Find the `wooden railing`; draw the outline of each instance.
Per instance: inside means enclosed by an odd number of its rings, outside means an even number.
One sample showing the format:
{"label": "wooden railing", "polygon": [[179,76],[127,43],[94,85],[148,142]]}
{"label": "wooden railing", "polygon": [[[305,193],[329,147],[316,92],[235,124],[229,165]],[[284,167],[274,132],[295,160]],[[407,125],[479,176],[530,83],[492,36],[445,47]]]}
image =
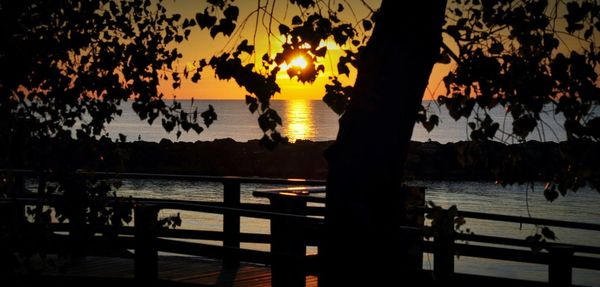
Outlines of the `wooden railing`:
{"label": "wooden railing", "polygon": [[[304,286],[305,275],[318,274],[317,255],[306,255],[307,246],[318,247],[322,237],[320,231],[323,221],[325,199],[313,194],[323,192],[325,188],[295,188],[263,190],[255,190],[252,195],[269,199],[270,204],[244,203],[240,200],[241,184],[252,183],[292,186],[322,186],[324,181],[230,177],[215,177],[176,175],[95,173],[95,176],[144,179],[159,179],[219,182],[223,184],[223,202],[219,202],[134,198],[134,225],[118,228],[119,236],[108,242],[99,237],[90,242],[94,247],[107,246],[111,248],[134,249],[135,277],[141,280],[154,280],[158,277],[157,256],[160,251],[217,258],[222,259],[225,266],[236,266],[240,261],[267,264],[271,265],[273,286]],[[432,240],[423,240],[423,251],[434,255],[433,275],[440,280],[454,276],[454,259],[455,255],[530,263],[545,264],[549,266],[549,284],[559,286],[571,286],[572,268],[600,270],[600,247],[579,245],[547,244],[544,252],[533,252],[524,247],[530,247],[531,243],[523,239],[455,233],[452,220],[447,220],[446,225],[441,225]],[[164,229],[157,226],[157,217],[160,209],[165,209],[219,214],[223,215],[223,231],[179,229]],[[458,211],[459,216],[476,219],[600,231],[600,225],[463,211]],[[0,216],[7,218],[15,215],[14,211],[23,210],[21,206],[38,204],[39,200],[35,195],[29,196],[21,195],[15,198],[0,200]],[[270,220],[271,228],[270,234],[240,232],[240,216]],[[241,248],[241,243],[257,243],[270,244],[270,252]],[[58,240],[65,239],[64,232],[72,231],[66,224],[53,224]],[[206,244],[198,240],[221,241],[222,245]],[[52,205],[52,198],[47,198],[45,204]],[[423,213],[432,211],[423,207]],[[469,244],[459,243],[467,240]]]}
{"label": "wooden railing", "polygon": [[[220,182],[223,186],[223,202],[138,198],[130,198],[134,206],[134,225],[118,228],[118,236],[108,241],[99,236],[92,239],[87,243],[95,249],[109,248],[134,250],[135,277],[141,281],[155,280],[158,276],[158,264],[157,255],[159,251],[216,258],[222,259],[225,267],[235,267],[242,261],[273,265],[275,282],[283,276],[278,276],[278,269],[282,264],[281,259],[298,262],[305,266],[316,260],[316,256],[306,256],[306,246],[317,246],[316,237],[311,233],[312,239],[307,241],[300,239],[302,250],[297,249],[293,255],[285,248],[279,247],[286,242],[298,241],[293,233],[283,232],[278,226],[302,226],[319,226],[322,222],[323,208],[308,207],[304,210],[311,213],[298,212],[277,204],[241,203],[241,184],[256,184],[276,186],[322,186],[326,182],[317,180],[238,177],[225,177],[161,174],[121,173],[110,173],[96,172],[81,174],[95,178],[146,179],[179,180],[199,182]],[[217,214],[223,216],[222,231],[159,228],[157,224],[159,211],[164,209]],[[46,206],[52,206],[56,201],[60,200],[60,196],[45,195],[42,201],[37,194],[18,194],[12,198],[0,199],[0,216],[11,214],[15,219],[5,217],[8,221],[17,222],[18,212],[23,212],[25,206],[36,206],[42,202]],[[241,232],[240,220],[241,216],[259,219],[269,219],[274,227],[271,234]],[[74,232],[69,224],[54,223],[51,228],[56,234],[52,246],[65,245],[68,239]],[[258,243],[271,245],[271,252],[244,248],[240,248],[241,243]],[[20,176],[35,177],[36,173],[28,171],[9,171]],[[204,243],[199,241],[221,241],[222,245]],[[110,227],[99,227],[99,232]]]}
{"label": "wooden railing", "polygon": [[[434,272],[441,277],[447,277],[454,272],[454,255],[528,263],[548,265],[548,282],[553,286],[572,286],[572,269],[577,268],[595,270],[600,270],[600,247],[571,244],[564,244],[549,242],[540,242],[536,243],[521,239],[463,233],[454,233],[453,220],[448,220],[445,227],[441,227],[433,241],[425,242],[425,250],[434,254]],[[596,224],[505,215],[465,211],[458,211],[457,215],[466,218],[491,221],[495,223],[500,222],[505,222],[521,224],[528,224],[594,231],[600,232],[600,224]],[[530,248],[536,245],[546,251],[533,252]],[[467,243],[459,243],[455,241],[463,241]]]}

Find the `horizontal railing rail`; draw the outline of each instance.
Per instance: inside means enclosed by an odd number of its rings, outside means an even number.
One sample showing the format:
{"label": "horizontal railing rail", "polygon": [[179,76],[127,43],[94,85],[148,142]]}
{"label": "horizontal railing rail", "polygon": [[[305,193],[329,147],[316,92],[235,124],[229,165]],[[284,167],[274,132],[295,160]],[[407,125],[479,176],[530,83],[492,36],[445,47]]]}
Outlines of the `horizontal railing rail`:
{"label": "horizontal railing rail", "polygon": [[518,216],[495,214],[489,213],[485,213],[469,211],[462,211],[460,210],[456,213],[460,216],[476,219],[510,222],[516,223],[527,224],[543,225],[559,227],[571,228],[589,230],[600,231],[600,224],[577,222],[564,221],[560,220],[546,219]]}
{"label": "horizontal railing rail", "polygon": [[[97,178],[109,178],[132,179],[144,179],[167,180],[197,181],[200,182],[242,182],[248,184],[271,184],[292,185],[321,186],[326,184],[326,180],[324,180],[289,178],[276,178],[254,177],[228,176],[215,176],[179,174],[149,173],[114,172],[82,171],[78,171],[74,174],[93,176]],[[15,169],[11,170],[7,169],[0,169],[0,172],[4,172],[32,177],[36,177],[42,174],[52,175],[54,173],[41,173],[37,171],[20,169]]]}
{"label": "horizontal railing rail", "polygon": [[[458,240],[470,242],[476,242],[492,244],[503,245],[508,245],[518,247],[523,247],[530,248],[532,244],[531,242],[526,240],[520,239],[503,237],[483,235],[473,234],[459,233],[455,233],[455,239]],[[551,243],[552,245],[557,246],[569,246],[573,248],[575,252],[596,254],[600,254],[600,247],[596,246],[591,246],[572,244],[555,243]]]}

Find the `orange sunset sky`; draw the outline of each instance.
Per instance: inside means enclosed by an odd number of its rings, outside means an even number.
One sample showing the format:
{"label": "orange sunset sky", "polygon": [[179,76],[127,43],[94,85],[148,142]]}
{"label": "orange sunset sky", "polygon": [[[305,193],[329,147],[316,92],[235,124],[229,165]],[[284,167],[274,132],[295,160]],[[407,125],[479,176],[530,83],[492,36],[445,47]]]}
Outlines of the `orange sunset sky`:
{"label": "orange sunset sky", "polygon": [[[183,54],[183,58],[178,61],[178,68],[181,72],[186,65],[190,65],[196,60],[207,58],[235,48],[240,41],[247,38],[252,45],[257,17],[255,12],[257,5],[266,6],[270,10],[274,0],[240,0],[233,2],[241,9],[237,24],[237,29],[231,39],[220,34],[213,40],[207,30],[202,30],[197,26],[192,28],[192,32],[188,40],[174,46]],[[197,84],[185,79],[180,88],[174,90],[169,81],[162,82],[160,88],[166,98],[189,99],[235,99],[242,100],[247,92],[233,81],[223,81],[216,78],[211,68],[207,68],[203,71],[201,79]],[[343,52],[332,42],[327,44],[328,54],[324,63],[326,69],[325,73],[321,73],[315,82],[311,84],[304,84],[292,79],[282,70],[278,76],[278,83],[281,88],[281,93],[275,95],[274,100],[301,99],[322,99],[325,90],[324,86],[328,81],[328,76],[337,75],[337,59]],[[279,21],[287,25],[291,25],[291,17],[301,14],[300,9],[286,0],[279,0],[274,3],[274,18],[271,29],[276,34],[271,36],[271,53],[277,52],[282,40],[277,38]],[[333,8],[341,4],[346,7],[338,16],[343,19],[357,23],[369,15],[370,10],[363,2],[373,9],[378,9],[381,0],[348,0],[331,1]],[[167,0],[163,3],[171,13],[177,13],[187,18],[193,18],[196,13],[203,10],[206,5],[204,1],[175,0]],[[255,43],[256,51],[255,57],[247,57],[246,62],[254,62],[269,50],[266,25],[267,27],[270,19],[261,10]],[[430,84],[423,99],[429,99],[443,92],[442,76],[446,75],[450,66],[437,64],[430,79]],[[339,76],[340,81],[345,84],[353,84],[357,72],[353,69],[349,78],[344,75]],[[362,29],[362,25],[356,25],[357,29]],[[248,17],[245,25],[240,24]]]}

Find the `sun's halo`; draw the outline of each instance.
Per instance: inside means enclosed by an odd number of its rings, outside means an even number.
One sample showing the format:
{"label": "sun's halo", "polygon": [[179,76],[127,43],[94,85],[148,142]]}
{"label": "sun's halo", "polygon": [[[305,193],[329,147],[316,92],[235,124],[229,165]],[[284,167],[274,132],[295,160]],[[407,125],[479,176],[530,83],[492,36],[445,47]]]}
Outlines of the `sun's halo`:
{"label": "sun's halo", "polygon": [[297,56],[297,57],[293,59],[290,63],[290,66],[294,66],[299,68],[302,69],[306,68],[306,67],[308,64],[306,60],[303,56]]}

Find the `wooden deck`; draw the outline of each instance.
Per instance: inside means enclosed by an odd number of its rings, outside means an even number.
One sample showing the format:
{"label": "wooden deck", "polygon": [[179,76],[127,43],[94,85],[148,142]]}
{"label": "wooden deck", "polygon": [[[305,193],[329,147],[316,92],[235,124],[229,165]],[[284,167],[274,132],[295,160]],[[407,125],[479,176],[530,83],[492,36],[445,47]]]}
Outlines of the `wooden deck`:
{"label": "wooden deck", "polygon": [[[159,256],[159,274],[160,286],[217,286],[240,287],[271,286],[271,269],[267,266],[243,262],[239,268],[223,268],[221,261],[199,257],[181,256]],[[96,283],[100,285],[100,282],[112,282],[117,283],[134,279],[134,259],[109,257],[90,256],[86,258],[64,264],[60,271],[53,267],[47,267],[41,275],[33,279],[28,276],[20,278],[21,286],[28,286],[32,282],[53,282],[57,280],[61,283],[67,282],[74,285]],[[306,286],[317,286],[317,278],[313,276],[306,276]]]}

